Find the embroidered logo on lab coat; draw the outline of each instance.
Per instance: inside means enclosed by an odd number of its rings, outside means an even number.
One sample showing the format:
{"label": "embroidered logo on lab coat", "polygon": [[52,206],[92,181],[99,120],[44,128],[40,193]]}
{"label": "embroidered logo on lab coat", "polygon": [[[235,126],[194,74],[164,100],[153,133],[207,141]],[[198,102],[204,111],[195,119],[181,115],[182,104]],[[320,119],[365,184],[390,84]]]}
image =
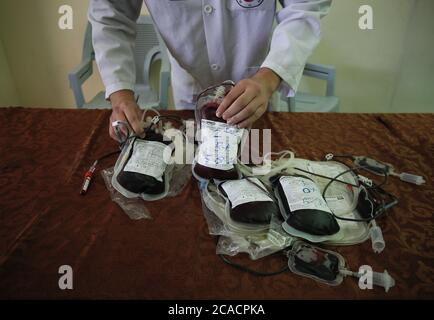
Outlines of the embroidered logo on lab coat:
{"label": "embroidered logo on lab coat", "polygon": [[252,8],[260,6],[263,2],[265,0],[236,0],[238,4],[242,7],[247,8]]}

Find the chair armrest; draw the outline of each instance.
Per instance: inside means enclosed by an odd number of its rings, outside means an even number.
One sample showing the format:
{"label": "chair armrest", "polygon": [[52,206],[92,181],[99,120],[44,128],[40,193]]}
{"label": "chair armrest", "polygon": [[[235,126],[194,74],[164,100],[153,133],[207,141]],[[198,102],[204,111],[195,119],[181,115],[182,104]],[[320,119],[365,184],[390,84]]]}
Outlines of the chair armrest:
{"label": "chair armrest", "polygon": [[[160,86],[159,95],[160,107],[164,109],[168,108],[169,101],[169,97],[170,75],[170,64],[167,58],[168,57],[162,57],[161,61],[162,61],[161,65],[160,74]],[[165,55],[164,51],[161,56]]]}
{"label": "chair armrest", "polygon": [[170,76],[170,72],[164,71],[166,72],[160,72],[160,81],[159,100],[159,104],[160,108],[165,109],[169,108],[168,107],[169,94]]}
{"label": "chair armrest", "polygon": [[170,65],[167,58],[163,55],[165,54],[159,47],[155,47],[149,51],[145,59],[144,64],[144,80],[146,84],[149,84],[151,65],[156,61],[160,60],[161,62],[159,84],[159,107],[166,109],[168,108],[168,96],[170,80]]}
{"label": "chair armrest", "polygon": [[304,70],[303,74],[307,76],[315,78],[324,80],[327,82],[326,95],[327,96],[332,96],[334,95],[335,87],[335,81],[336,71],[334,66],[330,66],[321,64],[313,64],[307,63]]}
{"label": "chair armrest", "polygon": [[85,102],[84,95],[82,89],[82,84],[93,74],[93,69],[92,60],[89,58],[84,60],[68,74],[69,81],[70,87],[73,91],[74,96],[77,107],[82,107]]}

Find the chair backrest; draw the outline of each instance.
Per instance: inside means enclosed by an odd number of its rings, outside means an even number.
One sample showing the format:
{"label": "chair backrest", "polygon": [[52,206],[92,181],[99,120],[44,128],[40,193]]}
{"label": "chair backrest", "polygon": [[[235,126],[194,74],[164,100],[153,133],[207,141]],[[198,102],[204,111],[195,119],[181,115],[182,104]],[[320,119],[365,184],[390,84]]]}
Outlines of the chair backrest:
{"label": "chair backrest", "polygon": [[160,36],[156,31],[154,25],[150,16],[140,16],[137,22],[137,32],[134,55],[135,56],[136,76],[136,84],[148,86],[149,85],[150,71],[152,63],[160,58],[164,64],[169,64],[165,45]]}
{"label": "chair backrest", "polygon": [[[307,63],[304,68],[303,75],[319,79],[326,81],[326,96],[330,97],[334,96],[336,71],[334,66],[325,65],[321,64],[313,64]],[[295,97],[291,97],[287,99],[289,110],[294,110],[295,108],[296,101]]]}
{"label": "chair backrest", "polygon": [[313,64],[307,63],[304,70],[303,74],[306,76],[313,77],[319,79],[325,80],[327,84],[326,85],[326,96],[332,96],[334,95],[335,87],[335,78],[336,74],[335,67],[326,65],[318,64]]}
{"label": "chair backrest", "polygon": [[[168,66],[170,65],[167,54],[165,45],[158,33],[156,31],[154,25],[150,16],[140,16],[137,22],[137,32],[135,44],[134,55],[136,74],[136,84],[142,86],[149,86],[150,70],[151,66],[154,61],[161,59],[163,64]],[[92,27],[90,23],[88,23],[86,30],[84,41],[82,59],[84,61],[87,57],[94,61],[95,55],[92,43]]]}

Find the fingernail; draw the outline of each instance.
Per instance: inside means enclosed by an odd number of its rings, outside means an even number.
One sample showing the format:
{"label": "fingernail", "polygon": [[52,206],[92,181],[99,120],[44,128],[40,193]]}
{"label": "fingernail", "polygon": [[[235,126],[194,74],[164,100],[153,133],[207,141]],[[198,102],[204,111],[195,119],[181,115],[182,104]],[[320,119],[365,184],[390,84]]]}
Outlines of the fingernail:
{"label": "fingernail", "polygon": [[232,118],[228,120],[227,123],[228,124],[232,125],[233,123],[233,118]]}
{"label": "fingernail", "polygon": [[218,112],[216,112],[216,116],[220,118],[221,116],[222,115]]}

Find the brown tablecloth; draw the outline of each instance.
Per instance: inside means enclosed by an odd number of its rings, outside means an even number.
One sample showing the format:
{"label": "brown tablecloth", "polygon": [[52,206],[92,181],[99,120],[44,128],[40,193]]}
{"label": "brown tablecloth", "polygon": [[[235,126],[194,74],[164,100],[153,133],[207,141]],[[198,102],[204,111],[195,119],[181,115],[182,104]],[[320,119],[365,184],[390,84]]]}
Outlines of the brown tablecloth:
{"label": "brown tablecloth", "polygon": [[[213,299],[364,298],[434,298],[434,189],[433,185],[434,115],[371,114],[309,114],[269,113],[256,124],[260,128],[272,128],[272,151],[290,148],[298,157],[319,160],[328,152],[365,155],[393,164],[401,171],[423,174],[428,182],[422,186],[415,186],[391,177],[386,189],[397,196],[401,202],[385,218],[378,220],[384,232],[386,248],[382,254],[374,254],[369,241],[357,246],[331,248],[343,254],[353,271],[365,263],[378,272],[387,269],[397,282],[387,295],[382,289],[360,290],[355,279],[347,278],[339,287],[332,287],[289,273],[263,278],[238,271],[224,264],[215,253],[215,238],[209,235],[202,213],[199,192],[193,180],[180,196],[147,204],[154,219],[133,221],[112,201],[99,173],[86,196],[79,195],[84,172],[97,157],[118,147],[108,136],[108,122],[110,111],[7,108],[0,110],[0,298],[152,298],[175,299],[180,298]],[[284,257],[269,257],[252,263],[246,256],[236,260],[257,269],[270,270],[280,268],[285,262]],[[62,291],[58,286],[58,267],[69,264],[74,270],[74,289]],[[114,165],[115,157],[101,163],[100,168]],[[183,117],[192,117],[191,112],[179,112]]]}

